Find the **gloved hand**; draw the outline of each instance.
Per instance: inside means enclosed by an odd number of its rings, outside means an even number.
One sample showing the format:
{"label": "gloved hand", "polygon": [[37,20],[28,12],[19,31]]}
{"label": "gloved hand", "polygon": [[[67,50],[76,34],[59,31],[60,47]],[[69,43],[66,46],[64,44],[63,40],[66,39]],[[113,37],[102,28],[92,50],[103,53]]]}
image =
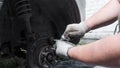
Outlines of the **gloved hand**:
{"label": "gloved hand", "polygon": [[56,49],[56,54],[59,56],[68,58],[68,50],[73,47],[74,47],[74,43],[73,45],[72,43],[60,40],[56,40],[56,45],[55,43]]}
{"label": "gloved hand", "polygon": [[84,34],[90,30],[88,26],[83,22],[82,22],[78,24],[69,24],[66,29],[63,35],[63,37],[67,38],[66,39],[74,37],[78,37],[76,36],[80,37],[84,35]]}

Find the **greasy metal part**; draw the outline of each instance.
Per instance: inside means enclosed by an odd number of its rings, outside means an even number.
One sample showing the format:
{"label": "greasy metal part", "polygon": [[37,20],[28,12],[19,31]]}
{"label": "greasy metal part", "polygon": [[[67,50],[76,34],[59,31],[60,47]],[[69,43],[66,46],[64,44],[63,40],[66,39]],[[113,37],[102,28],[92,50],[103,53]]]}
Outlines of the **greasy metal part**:
{"label": "greasy metal part", "polygon": [[60,40],[65,41],[69,41],[70,40],[69,36],[67,39],[64,35],[62,35]]}
{"label": "greasy metal part", "polygon": [[[45,39],[44,40],[40,40],[35,42],[34,45],[38,46],[36,47],[38,48],[34,51],[35,53],[35,62],[37,62],[38,66],[44,68],[52,68],[53,65],[57,63],[57,59],[56,61],[57,57],[55,53],[55,49],[54,49],[52,44],[51,44],[49,39],[49,44],[47,43],[45,43],[47,41],[44,41]],[[40,41],[42,44],[44,42],[44,44],[43,45],[39,45]],[[52,41],[51,40],[51,42],[52,42]]]}
{"label": "greasy metal part", "polygon": [[55,54],[53,49],[50,48],[52,47],[46,46],[45,47],[44,46],[39,54],[39,65],[44,68],[48,68],[52,67],[53,63],[57,62],[56,61],[55,58]]}

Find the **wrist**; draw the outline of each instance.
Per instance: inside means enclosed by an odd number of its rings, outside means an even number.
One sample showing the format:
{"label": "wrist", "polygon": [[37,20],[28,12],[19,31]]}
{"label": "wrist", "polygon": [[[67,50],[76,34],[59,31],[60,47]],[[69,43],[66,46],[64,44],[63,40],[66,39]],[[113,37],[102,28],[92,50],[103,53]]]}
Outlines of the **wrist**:
{"label": "wrist", "polygon": [[94,21],[86,20],[85,23],[91,31],[95,26],[96,25],[92,22]]}
{"label": "wrist", "polygon": [[69,49],[73,48],[73,46],[69,46],[68,48],[67,46],[65,51],[64,49],[65,53],[64,55],[68,58],[70,58],[69,53],[68,55]]}
{"label": "wrist", "polygon": [[80,29],[83,33],[83,34],[89,31],[90,31],[90,29],[88,25],[86,24],[88,23],[82,22],[79,24],[80,26],[79,25]]}
{"label": "wrist", "polygon": [[69,54],[69,50],[73,48],[75,45],[69,42],[65,42],[67,43],[71,46],[67,46],[66,49],[65,56],[68,58],[70,58]]}
{"label": "wrist", "polygon": [[73,47],[72,47],[68,49],[67,52],[67,56],[68,58],[72,58],[71,55],[71,51]]}
{"label": "wrist", "polygon": [[75,47],[69,48],[68,53],[68,57],[71,59],[75,59],[76,55],[77,54],[79,53],[75,51],[78,49],[75,45]]}

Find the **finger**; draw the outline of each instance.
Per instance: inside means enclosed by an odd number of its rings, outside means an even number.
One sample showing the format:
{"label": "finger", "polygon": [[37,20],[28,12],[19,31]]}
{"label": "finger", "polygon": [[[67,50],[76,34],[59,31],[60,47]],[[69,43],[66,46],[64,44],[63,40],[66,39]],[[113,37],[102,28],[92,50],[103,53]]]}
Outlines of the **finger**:
{"label": "finger", "polygon": [[66,39],[70,39],[69,35],[74,32],[78,32],[75,30],[72,30],[64,32],[64,36]]}
{"label": "finger", "polygon": [[80,34],[77,32],[70,32],[69,31],[68,36],[72,37],[70,36],[76,36]]}
{"label": "finger", "polygon": [[78,31],[74,31],[76,32],[70,32],[68,35],[69,38],[81,37],[85,34],[82,34]]}
{"label": "finger", "polygon": [[77,30],[75,26],[78,24],[71,24],[67,25],[67,26],[64,33],[63,34],[64,37],[68,39],[69,38],[68,34],[69,36],[69,32],[73,32]]}

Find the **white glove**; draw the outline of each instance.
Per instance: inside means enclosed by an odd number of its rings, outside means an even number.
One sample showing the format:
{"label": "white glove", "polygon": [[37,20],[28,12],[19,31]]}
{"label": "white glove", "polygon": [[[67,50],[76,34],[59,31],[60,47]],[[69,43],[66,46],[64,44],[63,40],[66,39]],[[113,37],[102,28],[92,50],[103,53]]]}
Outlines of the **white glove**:
{"label": "white glove", "polygon": [[74,44],[73,44],[69,42],[58,40],[56,40],[56,45],[55,43],[56,47],[56,54],[60,56],[68,58],[68,50],[73,47],[74,47]]}
{"label": "white glove", "polygon": [[84,36],[83,35],[90,30],[87,25],[83,22],[82,22],[78,24],[69,24],[66,29],[63,35],[64,35],[65,38],[75,37],[79,36],[78,37]]}

